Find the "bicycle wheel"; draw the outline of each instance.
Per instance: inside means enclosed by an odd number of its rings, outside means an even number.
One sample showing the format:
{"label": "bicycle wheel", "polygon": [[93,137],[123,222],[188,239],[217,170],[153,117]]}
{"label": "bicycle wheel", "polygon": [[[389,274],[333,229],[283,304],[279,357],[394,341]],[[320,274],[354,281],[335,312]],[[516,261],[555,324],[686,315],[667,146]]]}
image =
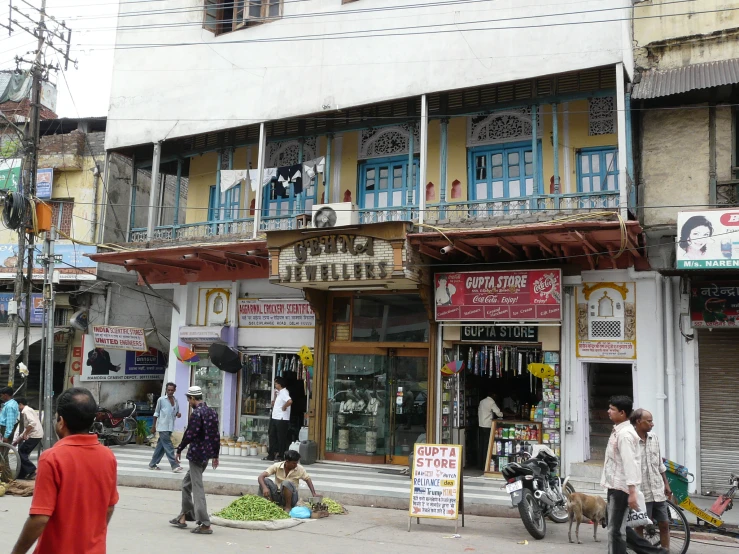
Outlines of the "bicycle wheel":
{"label": "bicycle wheel", "polygon": [[20,471],[20,458],[17,449],[9,443],[0,443],[0,481],[4,482],[8,482],[16,479]]}
{"label": "bicycle wheel", "polygon": [[[671,501],[666,501],[668,510],[669,538],[669,554],[684,554],[687,552],[690,540],[690,531],[687,519],[681,509]],[[662,543],[662,539],[658,523],[643,527],[643,537],[653,545],[658,546]],[[631,548],[627,551],[634,552]]]}

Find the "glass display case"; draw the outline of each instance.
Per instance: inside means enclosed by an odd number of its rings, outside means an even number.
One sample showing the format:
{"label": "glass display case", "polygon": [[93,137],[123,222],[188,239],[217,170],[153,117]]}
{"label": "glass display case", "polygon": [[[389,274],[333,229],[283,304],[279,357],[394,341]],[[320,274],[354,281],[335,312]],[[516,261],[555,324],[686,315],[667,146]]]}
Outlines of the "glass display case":
{"label": "glass display case", "polygon": [[359,455],[378,456],[385,455],[389,444],[389,436],[386,400],[389,396],[389,386],[387,376],[387,357],[376,355],[330,354],[329,359],[328,400],[326,439],[326,451]]}
{"label": "glass display case", "polygon": [[222,396],[223,374],[217,367],[210,365],[209,358],[201,358],[201,362],[193,369],[192,384],[196,386],[200,386],[203,392],[203,397],[206,404],[217,412],[220,420],[222,417],[221,409],[222,405]]}
{"label": "glass display case", "polygon": [[243,437],[249,442],[266,442],[265,436],[268,435],[273,388],[274,370],[274,355],[270,354],[266,355],[261,354],[251,355],[246,354],[244,358],[244,365],[241,382],[241,414],[239,424],[239,435]]}

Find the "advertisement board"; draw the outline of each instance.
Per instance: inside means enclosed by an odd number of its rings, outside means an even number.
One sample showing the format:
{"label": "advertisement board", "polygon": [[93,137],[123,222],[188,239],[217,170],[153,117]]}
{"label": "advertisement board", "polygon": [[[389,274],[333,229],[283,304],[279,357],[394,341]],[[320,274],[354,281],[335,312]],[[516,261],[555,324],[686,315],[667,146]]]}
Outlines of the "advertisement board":
{"label": "advertisement board", "polygon": [[37,169],[36,190],[36,196],[41,199],[51,199],[52,195],[53,172],[53,168]]}
{"label": "advertisement board", "polygon": [[[44,313],[43,308],[43,301],[42,294],[34,293],[32,296],[32,301],[30,323],[32,325],[42,325]],[[0,293],[0,325],[9,323],[8,303],[14,299],[14,293]],[[25,316],[25,300],[21,300],[19,312],[22,321]]]}
{"label": "advertisement board", "polygon": [[83,339],[82,352],[81,381],[111,381],[134,380],[163,380],[168,362],[166,354],[154,348],[137,352],[96,347],[93,335],[86,335]]}
{"label": "advertisement board", "polygon": [[145,330],[141,328],[110,326],[99,325],[97,326],[92,326],[92,330],[95,347],[110,349],[126,350],[138,352],[149,350],[146,344]]}
{"label": "advertisement board", "polygon": [[263,300],[248,298],[239,298],[238,303],[239,327],[281,328],[285,327],[296,328],[311,328],[315,326],[315,315],[309,303],[303,300]]}
{"label": "advertisement board", "polygon": [[562,286],[561,269],[548,269],[544,270],[521,270],[448,273],[435,274],[435,312],[437,321],[560,321],[562,316],[561,302],[562,296]]}
{"label": "advertisement board", "polygon": [[459,515],[459,501],[463,461],[461,457],[462,451],[461,445],[436,444],[415,444],[412,472],[409,516],[416,518],[457,519]]}
{"label": "advertisement board", "polygon": [[[96,280],[97,263],[85,255],[97,253],[97,247],[93,246],[73,244],[68,241],[58,241],[55,245],[55,269],[58,273],[61,280]],[[7,279],[15,278],[18,263],[17,244],[0,244],[0,278]],[[35,264],[33,278],[35,280],[43,280],[43,269],[38,260],[42,253],[41,246],[37,245],[34,251]]]}
{"label": "advertisement board", "polygon": [[739,268],[739,208],[729,210],[711,210],[679,212],[677,220],[676,263],[678,269],[720,269]]}

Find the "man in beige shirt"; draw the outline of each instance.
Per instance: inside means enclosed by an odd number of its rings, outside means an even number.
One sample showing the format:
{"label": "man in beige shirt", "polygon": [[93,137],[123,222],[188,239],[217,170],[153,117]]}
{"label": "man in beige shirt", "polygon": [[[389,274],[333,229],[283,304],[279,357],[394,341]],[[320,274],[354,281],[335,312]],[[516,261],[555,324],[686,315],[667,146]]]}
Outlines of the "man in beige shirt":
{"label": "man in beige shirt", "polygon": [[[263,496],[281,506],[288,512],[297,505],[299,498],[298,489],[300,480],[305,481],[314,497],[317,495],[310,477],[303,467],[299,464],[300,454],[293,450],[288,450],[285,454],[285,460],[272,465],[259,476],[258,480]],[[274,475],[276,485],[269,477]]]}
{"label": "man in beige shirt", "polygon": [[21,462],[21,468],[17,479],[35,479],[36,471],[36,466],[30,460],[30,455],[37,446],[43,437],[43,431],[40,420],[37,413],[28,405],[28,401],[24,398],[16,398],[20,412],[20,422],[18,436],[13,444],[20,444],[18,451]]}

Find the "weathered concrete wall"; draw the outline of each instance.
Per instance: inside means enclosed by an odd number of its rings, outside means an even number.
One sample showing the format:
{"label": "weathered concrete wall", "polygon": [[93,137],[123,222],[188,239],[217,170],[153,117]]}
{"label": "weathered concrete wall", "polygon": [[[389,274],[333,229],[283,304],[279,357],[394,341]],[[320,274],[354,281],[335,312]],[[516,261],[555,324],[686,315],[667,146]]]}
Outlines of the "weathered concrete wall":
{"label": "weathered concrete wall", "polygon": [[672,110],[646,110],[643,115],[642,183],[643,187],[644,222],[646,227],[663,224],[675,224],[679,208],[673,206],[707,205],[709,201],[709,163],[708,112],[707,105],[704,109],[689,108]]}

